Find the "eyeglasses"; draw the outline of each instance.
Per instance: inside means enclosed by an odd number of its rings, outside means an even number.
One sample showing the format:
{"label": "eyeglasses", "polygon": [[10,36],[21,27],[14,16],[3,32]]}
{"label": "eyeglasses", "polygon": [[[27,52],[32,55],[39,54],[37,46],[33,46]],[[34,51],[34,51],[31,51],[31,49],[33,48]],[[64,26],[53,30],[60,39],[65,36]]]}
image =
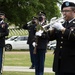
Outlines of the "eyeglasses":
{"label": "eyeglasses", "polygon": [[71,12],[73,10],[62,10],[61,12],[63,13],[64,12]]}

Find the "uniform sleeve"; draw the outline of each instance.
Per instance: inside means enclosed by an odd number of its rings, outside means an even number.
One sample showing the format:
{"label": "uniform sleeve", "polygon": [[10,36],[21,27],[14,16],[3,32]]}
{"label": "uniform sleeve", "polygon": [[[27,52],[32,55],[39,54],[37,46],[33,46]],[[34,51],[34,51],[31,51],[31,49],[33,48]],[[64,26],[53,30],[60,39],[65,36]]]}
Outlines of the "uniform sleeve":
{"label": "uniform sleeve", "polygon": [[7,23],[3,24],[5,26],[2,27],[2,31],[0,33],[0,37],[4,37],[9,35],[9,33],[8,24]]}
{"label": "uniform sleeve", "polygon": [[25,26],[24,24],[22,28],[28,30],[28,24],[25,24]]}

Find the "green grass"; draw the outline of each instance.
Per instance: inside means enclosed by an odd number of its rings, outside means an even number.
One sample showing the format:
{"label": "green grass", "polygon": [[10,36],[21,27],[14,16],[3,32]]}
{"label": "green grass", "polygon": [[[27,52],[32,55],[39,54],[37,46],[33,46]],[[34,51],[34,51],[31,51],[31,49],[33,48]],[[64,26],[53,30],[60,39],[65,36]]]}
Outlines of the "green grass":
{"label": "green grass", "polygon": [[12,53],[14,52],[8,52],[10,53],[6,52],[5,55],[5,60],[4,65],[7,66],[12,66],[10,65],[15,66],[30,66],[31,65],[30,61],[30,57],[29,53],[27,53],[24,51],[19,53],[17,52]]}
{"label": "green grass", "polygon": [[[9,52],[5,52],[5,60],[4,65],[7,66],[12,66],[10,65],[15,66],[30,66],[31,65],[30,58],[29,50],[28,52],[26,51],[19,51],[21,52],[16,51],[12,52],[11,51]],[[46,53],[45,63],[45,67],[52,67],[53,59],[53,55],[50,51]]]}
{"label": "green grass", "polygon": [[46,54],[45,63],[45,67],[52,67],[53,61],[53,51],[48,51]]}

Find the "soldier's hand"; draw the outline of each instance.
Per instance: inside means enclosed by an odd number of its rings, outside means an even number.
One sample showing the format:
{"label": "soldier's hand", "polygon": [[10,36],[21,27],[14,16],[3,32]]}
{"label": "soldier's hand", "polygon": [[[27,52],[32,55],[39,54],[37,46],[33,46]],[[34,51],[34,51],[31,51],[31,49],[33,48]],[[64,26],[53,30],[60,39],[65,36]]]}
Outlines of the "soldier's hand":
{"label": "soldier's hand", "polygon": [[37,36],[42,36],[43,31],[41,30],[38,31],[34,34]]}
{"label": "soldier's hand", "polygon": [[34,42],[32,44],[34,48],[36,45],[36,43]]}
{"label": "soldier's hand", "polygon": [[53,24],[52,27],[58,30],[62,31],[64,28],[60,22],[57,22]]}

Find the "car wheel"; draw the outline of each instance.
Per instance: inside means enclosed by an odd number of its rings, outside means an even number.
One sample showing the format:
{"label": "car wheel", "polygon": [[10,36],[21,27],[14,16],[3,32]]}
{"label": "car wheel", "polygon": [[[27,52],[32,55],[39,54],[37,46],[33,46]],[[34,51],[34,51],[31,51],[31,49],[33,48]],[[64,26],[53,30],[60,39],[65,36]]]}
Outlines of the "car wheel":
{"label": "car wheel", "polygon": [[12,46],[10,44],[6,44],[8,45],[5,45],[5,50],[7,51],[11,51],[12,50]]}
{"label": "car wheel", "polygon": [[48,47],[46,48],[50,50],[50,47]]}
{"label": "car wheel", "polygon": [[51,46],[50,50],[54,50],[53,46],[52,48]]}

